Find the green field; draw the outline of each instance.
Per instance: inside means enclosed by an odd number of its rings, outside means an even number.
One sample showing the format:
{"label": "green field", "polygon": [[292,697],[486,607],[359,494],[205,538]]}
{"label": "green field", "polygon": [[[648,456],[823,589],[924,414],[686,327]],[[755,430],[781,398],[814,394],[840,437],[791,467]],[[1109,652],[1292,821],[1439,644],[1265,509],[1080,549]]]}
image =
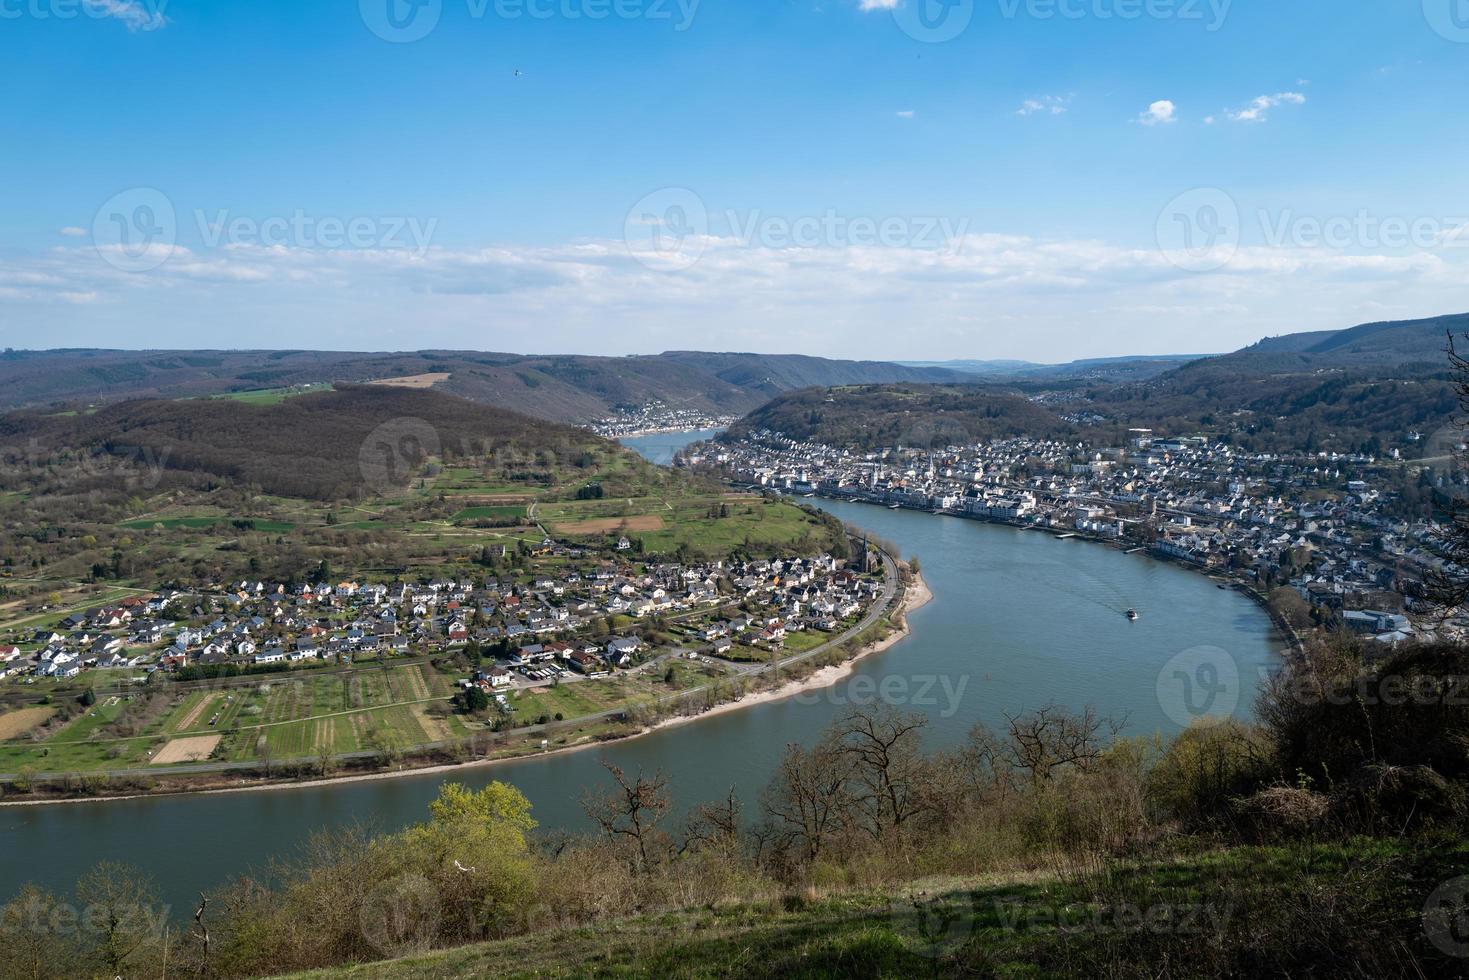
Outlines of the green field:
{"label": "green field", "polygon": [[534,721],[543,715],[554,719],[558,713],[569,719],[600,712],[627,702],[644,693],[624,679],[615,680],[563,683],[554,687],[539,688],[508,699],[515,710],[516,721]]}
{"label": "green field", "polygon": [[419,716],[430,703],[446,703],[453,690],[452,679],[421,663],[391,667],[367,666],[344,672],[323,673],[308,671],[274,675],[212,691],[134,693],[126,696],[107,696],[41,743],[23,739],[0,744],[0,769],[11,772],[28,765],[38,771],[84,771],[147,763],[149,750],[161,748],[169,738],[222,734],[220,757],[242,762],[258,758],[266,746],[274,758],[315,754],[324,743],[335,754],[365,749],[365,733],[375,728],[393,731],[405,747],[469,732],[459,718],[447,717],[429,731]]}
{"label": "green field", "polygon": [[[455,691],[454,678],[423,663],[395,665],[362,664],[348,670],[308,669],[238,681],[221,688],[194,691],[142,690],[128,694],[106,695],[42,742],[24,738],[0,743],[0,771],[79,772],[144,766],[174,738],[221,736],[214,758],[235,762],[311,758],[326,752],[337,755],[379,748],[385,739],[402,749],[466,736],[491,724],[493,714],[477,722],[449,711],[449,700]],[[676,689],[663,684],[663,672],[567,683],[511,695],[513,724],[532,724],[542,717],[572,720],[617,707],[638,704],[719,673],[678,663],[681,678]]]}
{"label": "green field", "polygon": [[289,398],[305,394],[332,390],[331,384],[320,384],[233,392],[210,396],[213,400],[229,400],[255,405],[275,405]]}

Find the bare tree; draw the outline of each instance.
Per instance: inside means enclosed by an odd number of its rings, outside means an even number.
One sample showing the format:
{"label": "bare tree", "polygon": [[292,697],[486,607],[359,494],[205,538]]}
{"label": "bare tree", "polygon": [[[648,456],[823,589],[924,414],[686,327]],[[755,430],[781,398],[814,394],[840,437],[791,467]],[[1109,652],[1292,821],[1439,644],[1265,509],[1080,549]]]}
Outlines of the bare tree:
{"label": "bare tree", "polygon": [[49,977],[83,975],[87,966],[75,930],[56,929],[52,923],[65,921],[65,916],[76,912],[56,896],[33,885],[25,885],[8,904],[0,907],[0,975],[27,980],[42,980]]}
{"label": "bare tree", "polygon": [[853,801],[848,783],[852,770],[852,760],[837,746],[826,740],[810,750],[795,744],[789,745],[764,796],[764,807],[776,828],[778,845],[782,850],[795,852],[800,863],[810,865],[851,824]]}
{"label": "bare tree", "polygon": [[609,839],[629,842],[635,854],[634,871],[647,872],[668,852],[669,842],[667,836],[657,826],[666,816],[671,804],[667,789],[667,778],[659,771],[650,780],[640,772],[635,780],[629,780],[621,768],[604,759],[603,764],[617,784],[616,789],[601,797],[589,793],[583,798],[582,805],[588,816],[596,822]]}
{"label": "bare tree", "polygon": [[154,916],[159,908],[151,881],[132,869],[113,861],[103,861],[81,877],[76,884],[76,897],[84,907],[96,933],[94,952],[107,974],[117,976],[130,972],[134,960],[160,944],[162,937],[155,929]]}
{"label": "bare tree", "polygon": [[1125,720],[1100,717],[1090,706],[1077,714],[1056,705],[1049,705],[1031,713],[1013,716],[1007,714],[1008,740],[1005,750],[1010,765],[1028,775],[1034,783],[1049,781],[1055,774],[1072,767],[1085,771],[1094,767],[1110,742],[1125,727]]}
{"label": "bare tree", "polygon": [[205,913],[210,900],[201,892],[200,903],[193,917],[194,923],[195,935],[199,942],[200,972],[203,976],[209,976],[211,972],[210,955],[212,948],[212,942],[209,930],[204,920]]}
{"label": "bare tree", "polygon": [[931,766],[920,753],[920,732],[929,723],[923,715],[901,713],[886,705],[852,710],[838,721],[831,732],[835,744],[851,763],[851,784],[849,791],[857,818],[864,830],[875,839],[880,839],[929,809],[930,801],[926,791]]}
{"label": "bare tree", "polygon": [[689,853],[709,849],[716,849],[728,852],[738,844],[742,806],[732,787],[725,799],[715,803],[705,803],[696,807],[687,820],[683,842],[680,847],[680,853]]}

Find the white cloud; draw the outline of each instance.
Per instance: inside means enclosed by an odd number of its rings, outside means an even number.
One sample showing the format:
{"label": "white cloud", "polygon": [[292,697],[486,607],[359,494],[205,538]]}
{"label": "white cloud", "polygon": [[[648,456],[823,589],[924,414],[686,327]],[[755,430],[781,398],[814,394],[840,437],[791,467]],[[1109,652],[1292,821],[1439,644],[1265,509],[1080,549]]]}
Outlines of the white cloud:
{"label": "white cloud", "polygon": [[1226,116],[1234,122],[1267,122],[1269,111],[1283,105],[1303,105],[1307,100],[1303,94],[1296,92],[1283,92],[1272,95],[1265,95],[1257,97],[1246,107],[1236,110],[1226,110]]}
{"label": "white cloud", "polygon": [[1177,122],[1176,104],[1169,100],[1161,100],[1151,103],[1148,109],[1138,117],[1137,121],[1144,125],[1153,126],[1163,124],[1171,124]]}
{"label": "white cloud", "polygon": [[[866,12],[877,10],[893,10],[900,6],[903,0],[860,0],[859,7],[860,10]],[[923,0],[916,0],[916,2],[923,2]]]}
{"label": "white cloud", "polygon": [[1068,111],[1072,95],[1060,96],[1049,95],[1036,98],[1026,99],[1017,111],[1017,115],[1026,116],[1041,114],[1060,115]]}
{"label": "white cloud", "polygon": [[914,110],[899,110],[896,114],[899,118],[910,119],[914,118],[916,114]]}
{"label": "white cloud", "polygon": [[430,347],[605,353],[647,352],[688,345],[688,323],[699,322],[706,348],[734,342],[748,349],[873,357],[956,356],[973,351],[1051,359],[1135,352],[1217,351],[1242,346],[1260,335],[1469,308],[1469,256],[1458,250],[1421,250],[1402,255],[1354,254],[1317,248],[1244,247],[1220,270],[1196,274],[1177,269],[1159,249],[1092,240],[972,232],[943,248],[846,247],[760,247],[730,235],[703,235],[702,259],[682,272],[659,272],[644,266],[621,240],[580,241],[551,246],[342,250],[247,245],[197,250],[177,247],[159,268],[139,274],[117,270],[85,244],[54,248],[0,267],[0,323],[56,346],[132,343],[178,347],[229,346],[247,335],[256,346],[312,346],[363,349]]}
{"label": "white cloud", "polygon": [[84,228],[73,226],[60,228],[58,233],[63,236],[70,237],[85,237],[87,233]]}
{"label": "white cloud", "polygon": [[162,11],[168,0],[82,0],[87,11],[94,16],[118,20],[125,24],[130,31],[150,31],[164,27],[168,22]]}

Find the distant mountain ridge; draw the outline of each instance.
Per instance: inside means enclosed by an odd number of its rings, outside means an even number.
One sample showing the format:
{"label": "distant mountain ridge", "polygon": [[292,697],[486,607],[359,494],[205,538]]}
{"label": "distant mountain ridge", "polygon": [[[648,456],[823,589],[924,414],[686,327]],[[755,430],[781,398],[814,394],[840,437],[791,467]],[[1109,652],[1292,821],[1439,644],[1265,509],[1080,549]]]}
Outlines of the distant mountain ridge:
{"label": "distant mountain ridge", "polygon": [[[1176,393],[1185,388],[1193,396],[1172,406],[1198,414],[1240,396],[1229,388],[1243,379],[1264,377],[1281,390],[1303,383],[1291,376],[1325,370],[1348,371],[1354,378],[1389,377],[1405,365],[1418,365],[1410,377],[1436,374],[1444,368],[1445,334],[1469,332],[1469,313],[1414,320],[1368,323],[1342,330],[1319,331],[1269,338],[1233,353],[1214,356],[1166,355],[1088,359],[1052,366],[1012,360],[896,363],[733,352],[671,351],[655,355],[612,357],[429,350],[412,352],[15,350],[0,353],[0,410],[58,405],[77,407],[135,399],[167,399],[316,384],[428,377],[436,390],[550,420],[583,422],[660,400],[672,407],[735,415],[749,413],[780,394],[809,388],[893,384],[1007,384],[1033,390],[1071,385],[1112,392],[1122,402],[1146,392]],[[1270,411],[1274,402],[1258,404],[1257,410]]]}
{"label": "distant mountain ridge", "polygon": [[8,351],[0,355],[0,410],[77,402],[87,404],[144,398],[177,398],[320,383],[355,382],[436,375],[435,388],[489,405],[507,408],[555,421],[585,421],[660,400],[674,407],[741,415],[786,390],[817,385],[898,382],[950,382],[964,380],[964,374],[940,369],[918,369],[880,362],[852,362],[794,355],[678,352],[647,356],[525,355],[492,352],[430,351],[387,353],[295,351],[159,351],[59,350],[55,351]]}
{"label": "distant mountain ridge", "polygon": [[1369,322],[1343,329],[1310,331],[1270,337],[1231,353],[1188,355],[1144,355],[1083,359],[1064,363],[1044,364],[1020,360],[898,361],[908,367],[945,369],[997,379],[1034,379],[1076,377],[1109,373],[1116,375],[1132,374],[1136,381],[1190,365],[1260,357],[1295,357],[1299,360],[1280,362],[1284,365],[1329,362],[1342,365],[1442,362],[1447,334],[1469,334],[1469,312],[1409,320]]}
{"label": "distant mountain ridge", "polygon": [[[1016,366],[1014,362],[950,362],[971,367],[965,386],[920,387],[891,384],[863,388],[840,387],[784,394],[734,426],[731,437],[765,428],[791,437],[866,448],[888,445],[936,446],[1021,433],[1035,436],[1065,435],[1083,424],[1091,437],[1104,441],[1122,439],[1128,426],[1145,426],[1170,435],[1206,431],[1249,450],[1270,452],[1328,448],[1379,455],[1395,448],[1406,456],[1423,451],[1433,440],[1424,438],[1451,425],[1460,411],[1445,350],[1448,335],[1469,333],[1469,313],[1405,321],[1384,322],[1270,338],[1230,354],[1188,359],[1124,358],[1049,366]],[[991,369],[1008,363],[1007,375],[971,370],[977,366]]]}
{"label": "distant mountain ridge", "polygon": [[1043,364],[1019,360],[904,361],[898,363],[910,367],[947,369],[973,375],[986,381],[999,381],[1029,379],[1059,380],[1068,379],[1085,379],[1118,381],[1143,379],[1161,374],[1171,369],[1211,355],[1140,355],[1085,359],[1055,364]]}
{"label": "distant mountain ridge", "polygon": [[1350,360],[1360,362],[1399,362],[1415,360],[1442,360],[1449,333],[1461,335],[1469,330],[1469,314],[1454,314],[1407,321],[1386,321],[1367,323],[1341,330],[1309,332],[1265,339],[1240,351],[1236,355],[1274,355],[1289,354]]}

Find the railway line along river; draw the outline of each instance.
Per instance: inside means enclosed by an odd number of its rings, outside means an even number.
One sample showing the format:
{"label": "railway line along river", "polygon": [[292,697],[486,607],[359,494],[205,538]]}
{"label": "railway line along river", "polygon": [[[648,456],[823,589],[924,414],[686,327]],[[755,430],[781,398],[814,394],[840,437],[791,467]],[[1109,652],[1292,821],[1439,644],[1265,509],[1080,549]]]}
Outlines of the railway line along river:
{"label": "railway line along river", "polygon": [[[1263,610],[1246,597],[1185,569],[1090,543],[948,517],[841,502],[808,501],[893,543],[903,555],[918,555],[934,600],[911,615],[912,634],[888,650],[857,661],[852,672],[828,688],[719,714],[595,749],[443,773],[256,792],[0,808],[0,890],[9,895],[28,879],[62,891],[102,858],[123,860],[150,872],[177,917],[205,890],[275,856],[288,855],[314,830],[339,822],[364,821],[386,830],[420,819],[446,778],[478,786],[497,779],[513,783],[529,797],[542,829],[586,830],[579,802],[584,786],[605,787],[604,757],[629,770],[664,770],[679,808],[721,797],[733,787],[751,808],[787,742],[811,740],[842,711],[881,699],[930,717],[925,739],[930,748],[961,739],[975,723],[1003,724],[1005,716],[1054,703],[1126,718],[1126,733],[1172,735],[1201,713],[1248,715],[1260,678],[1274,667],[1285,644]],[[669,433],[625,442],[666,462]],[[1135,623],[1124,615],[1132,607],[1141,614]]]}

